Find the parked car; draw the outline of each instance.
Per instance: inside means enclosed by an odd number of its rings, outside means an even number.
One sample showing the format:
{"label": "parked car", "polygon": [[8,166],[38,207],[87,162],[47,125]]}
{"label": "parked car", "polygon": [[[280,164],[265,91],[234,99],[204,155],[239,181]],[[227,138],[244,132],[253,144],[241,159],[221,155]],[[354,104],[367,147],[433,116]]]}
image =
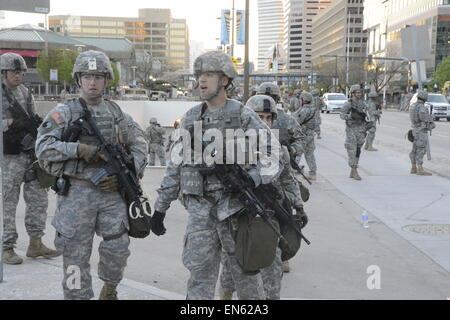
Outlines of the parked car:
{"label": "parked car", "polygon": [[122,88],[119,92],[119,96],[121,100],[149,100],[148,91],[147,89],[139,88]]}
{"label": "parked car", "polygon": [[340,112],[342,108],[342,107],[348,100],[345,94],[339,93],[325,93],[323,96],[323,100],[325,105],[323,109],[322,108],[322,113],[327,112],[325,113],[336,112]]}
{"label": "parked car", "polygon": [[[432,106],[432,110],[433,120],[436,121],[440,120],[440,118],[446,118],[450,122],[450,102],[446,99],[444,95],[440,94],[433,93],[429,93],[427,101],[424,105],[428,108],[429,112]],[[417,93],[415,93],[411,99],[410,106],[417,102]]]}
{"label": "parked car", "polygon": [[162,100],[167,101],[168,95],[166,92],[162,91],[151,91],[150,96],[150,100]]}

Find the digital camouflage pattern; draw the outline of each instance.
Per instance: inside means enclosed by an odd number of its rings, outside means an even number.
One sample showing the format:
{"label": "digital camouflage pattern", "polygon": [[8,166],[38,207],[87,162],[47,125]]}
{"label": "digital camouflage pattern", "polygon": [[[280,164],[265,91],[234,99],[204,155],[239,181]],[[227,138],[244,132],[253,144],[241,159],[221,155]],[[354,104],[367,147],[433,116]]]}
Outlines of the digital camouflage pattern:
{"label": "digital camouflage pattern", "polygon": [[211,51],[201,55],[197,57],[194,63],[194,73],[197,78],[204,72],[223,72],[228,78],[233,79],[237,77],[238,75],[230,56],[222,51]]}
{"label": "digital camouflage pattern", "polygon": [[81,53],[76,59],[73,69],[72,74],[72,78],[77,79],[79,73],[102,73],[106,74],[107,78],[114,81],[114,74],[113,70],[111,66],[110,59],[104,53],[99,51],[90,50]]}
{"label": "digital camouflage pattern", "polygon": [[[84,113],[81,105],[77,99],[59,105],[48,114],[38,131],[36,146],[36,153],[42,167],[48,172],[56,176],[66,175],[70,177],[71,185],[67,196],[58,195],[57,208],[52,224],[56,228],[55,246],[63,253],[64,272],[63,287],[65,299],[89,299],[93,297],[89,263],[92,247],[94,233],[103,238],[99,248],[100,258],[98,272],[100,278],[108,284],[118,284],[122,278],[129,252],[127,209],[123,200],[118,192],[106,192],[93,185],[89,180],[94,172],[104,165],[104,161],[88,163],[78,157],[77,150],[79,142],[68,142],[62,141],[63,132]],[[101,100],[98,105],[87,105],[101,133],[109,143],[121,142],[131,153],[138,176],[142,177],[147,160],[147,145],[142,128],[127,114],[122,112],[117,105]],[[79,139],[81,143],[98,146],[99,140],[83,131]],[[70,277],[77,270],[81,276],[80,287],[75,287]]]}
{"label": "digital camouflage pattern", "polygon": [[[364,113],[367,111],[366,105],[362,99],[353,98],[346,102],[343,106],[340,115],[341,119],[346,120],[346,134],[345,147],[347,151],[348,155],[348,163],[351,168],[357,168],[359,162],[361,150],[365,142],[367,132],[370,127],[366,121],[362,120],[353,120],[351,114],[351,109],[352,107]],[[356,86],[352,86],[352,88],[356,89]],[[359,149],[359,155],[357,154]]]}
{"label": "digital camouflage pattern", "polygon": [[258,94],[249,98],[246,104],[246,106],[252,109],[253,111],[258,112],[270,112],[275,115],[274,119],[276,119],[277,111],[276,103],[273,99],[272,97],[266,95]]}
{"label": "digital camouflage pattern", "polygon": [[[183,159],[183,144],[181,138],[171,148],[171,159],[168,164],[154,207],[157,212],[167,212],[171,202],[179,198],[189,213],[183,251],[183,263],[190,272],[190,277],[187,286],[187,299],[213,299],[218,276],[222,249],[226,252],[233,278],[237,285],[238,296],[242,299],[264,299],[264,292],[260,277],[246,275],[238,264],[236,258],[233,254],[235,249],[233,230],[237,229],[234,214],[240,211],[243,207],[236,195],[226,191],[221,183],[214,175],[203,178],[198,172],[198,166],[185,164],[188,159]],[[193,107],[183,116],[180,127],[186,130],[189,125],[202,118],[204,129],[211,128],[222,130],[229,128],[241,128],[244,132],[248,129],[267,129],[267,127],[254,111],[233,100],[227,100],[225,106],[211,110],[207,108],[202,116],[202,104]],[[260,162],[248,172],[257,185],[261,183],[269,183],[278,177],[281,169],[276,153],[272,151],[270,155],[263,154]],[[266,170],[263,162],[279,164],[274,169]],[[275,145],[265,145],[273,150]]]}
{"label": "digital camouflage pattern", "polygon": [[370,119],[374,119],[373,120],[369,126],[368,132],[367,133],[366,146],[372,146],[374,141],[377,127],[377,121],[381,116],[382,112],[381,110],[377,110],[377,106],[375,102],[374,102],[372,98],[376,98],[379,96],[375,93],[370,93],[369,96],[370,100],[366,102],[367,106],[367,109],[370,115]]}
{"label": "digital camouflage pattern", "polygon": [[152,118],[150,121],[150,126],[146,128],[145,135],[149,147],[148,151],[149,155],[149,166],[155,166],[155,160],[156,156],[158,156],[161,166],[166,166],[166,157],[164,149],[164,136],[165,132],[163,128],[161,128],[157,122],[157,118]]}
{"label": "digital camouflage pattern", "polygon": [[16,70],[27,71],[27,67],[26,63],[24,59],[21,55],[14,53],[5,53],[0,56],[0,71],[7,70]]}
{"label": "digital camouflage pattern", "polygon": [[[23,194],[26,205],[25,214],[25,224],[28,235],[39,238],[44,235],[45,225],[47,215],[48,199],[47,190],[40,187],[39,183],[35,177],[30,181],[25,181],[25,172],[29,171],[34,160],[33,153],[22,153],[15,155],[5,155],[3,160],[4,164],[4,181],[3,185],[4,191],[4,223],[3,246],[4,250],[14,248],[18,237],[15,220],[17,207],[19,200],[21,186],[23,185]],[[26,104],[26,100],[28,96],[28,89],[21,84],[15,89],[10,91],[18,102],[27,113],[37,114],[33,99],[31,108],[27,108]],[[12,118],[8,110],[10,104],[3,93],[3,129],[5,133],[8,129],[8,120]],[[17,58],[15,54],[3,54],[2,59],[13,57]]]}
{"label": "digital camouflage pattern", "polygon": [[[299,124],[303,133],[306,135],[303,141],[303,150],[305,157],[306,162],[308,166],[310,175],[315,175],[317,171],[317,167],[314,154],[315,147],[315,143],[314,139],[315,135],[316,123],[315,114],[316,110],[314,105],[310,103],[305,104],[296,112],[293,115]],[[307,92],[302,92],[302,98],[312,100],[312,95]],[[297,162],[299,162],[302,154],[297,155]]]}
{"label": "digital camouflage pattern", "polygon": [[428,139],[429,131],[435,128],[436,125],[434,123],[432,117],[422,101],[418,101],[410,107],[410,116],[412,131],[414,138],[412,149],[409,155],[412,164],[422,165],[424,156],[426,154],[427,144],[429,143]]}
{"label": "digital camouflage pattern", "polygon": [[275,96],[279,98],[281,97],[280,89],[279,88],[276,84],[269,82],[264,82],[258,87],[257,94],[266,95],[270,95]]}

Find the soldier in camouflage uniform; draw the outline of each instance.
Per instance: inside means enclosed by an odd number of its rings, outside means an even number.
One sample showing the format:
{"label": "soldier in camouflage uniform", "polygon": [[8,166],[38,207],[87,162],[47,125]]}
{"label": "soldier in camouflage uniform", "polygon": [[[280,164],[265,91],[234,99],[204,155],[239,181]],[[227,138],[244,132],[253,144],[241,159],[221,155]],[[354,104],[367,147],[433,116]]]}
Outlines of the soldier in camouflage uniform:
{"label": "soldier in camouflage uniform", "polygon": [[[246,275],[234,256],[235,244],[233,234],[237,227],[237,213],[242,211],[243,207],[236,194],[224,189],[223,185],[215,175],[202,176],[198,169],[206,164],[200,159],[202,165],[195,165],[190,157],[186,156],[187,149],[191,149],[190,143],[191,137],[183,134],[181,139],[174,144],[166,172],[158,192],[158,197],[155,203],[155,211],[152,217],[152,231],[159,236],[166,232],[163,221],[171,202],[180,197],[189,214],[184,243],[182,258],[184,266],[191,272],[187,285],[187,299],[213,299],[219,271],[222,249],[226,252],[225,258],[230,267],[239,299],[265,299],[261,277],[257,275]],[[225,137],[225,130],[265,130],[269,129],[251,109],[245,107],[237,101],[226,98],[226,90],[232,83],[237,74],[230,56],[220,51],[212,51],[199,56],[194,63],[194,70],[200,90],[200,96],[204,102],[192,108],[183,116],[180,127],[184,131],[190,131],[195,126],[202,126],[202,135],[217,130]],[[262,154],[256,166],[252,166],[248,172],[254,185],[269,183],[279,176],[279,160],[275,155],[275,145],[268,143],[259,147],[270,147],[272,151],[270,155]],[[234,148],[234,140],[224,140],[224,146],[231,143],[230,147]],[[194,131],[195,138],[201,141],[202,137]],[[274,165],[269,169],[267,163]]]}
{"label": "soldier in camouflage uniform", "polygon": [[[290,156],[287,146],[283,146],[282,153],[282,161],[283,169],[278,180],[273,183],[288,199],[292,207],[296,212],[302,222],[302,227],[307,226],[308,218],[303,208],[303,203],[301,199],[300,191],[298,183],[294,176],[293,170],[290,164]],[[271,300],[280,299],[281,283],[283,272],[283,266],[281,258],[281,249],[277,248],[275,259],[271,266],[261,270],[261,274],[263,282],[266,298]],[[280,109],[277,109],[275,102],[272,98],[261,95],[256,95],[248,100],[246,106],[254,110],[267,125],[268,127],[273,129],[273,124],[277,119]],[[220,285],[219,292],[222,300],[231,300],[235,287],[228,265],[224,260],[220,277]]]}
{"label": "soldier in camouflage uniform", "polygon": [[[117,176],[113,175],[103,178],[97,187],[91,181],[92,175],[105,164],[103,155],[98,152],[99,139],[87,130],[83,130],[78,137],[66,138],[74,127],[74,122],[84,117],[84,110],[79,99],[72,99],[54,108],[46,117],[40,127],[36,147],[36,153],[42,167],[51,174],[58,177],[58,196],[56,213],[52,223],[56,230],[55,245],[63,253],[63,271],[64,275],[62,283],[65,299],[90,299],[94,296],[90,271],[90,262],[94,233],[103,238],[99,246],[100,261],[98,267],[98,277],[105,282],[100,294],[100,299],[113,300],[118,298],[116,288],[122,278],[127,259],[130,254],[129,245],[127,207],[118,190]],[[80,54],[75,61],[72,75],[80,89],[81,98],[84,99],[102,135],[109,144],[121,143],[129,152],[134,161],[137,176],[142,177],[147,161],[147,145],[143,131],[138,124],[115,103],[103,99],[103,91],[107,84],[114,77],[109,58],[101,51],[87,51]],[[63,181],[70,187],[65,195],[62,186]]]}
{"label": "soldier in camouflage uniform", "polygon": [[317,139],[321,139],[321,133],[320,126],[322,122],[321,119],[321,113],[323,106],[324,108],[324,103],[320,96],[319,95],[320,91],[317,89],[313,89],[311,93],[312,93],[314,102],[314,105],[316,109],[316,119],[315,117],[316,123],[316,127],[315,132],[317,136]]}
{"label": "soldier in camouflage uniform", "polygon": [[153,117],[149,122],[150,126],[146,129],[145,134],[149,147],[149,165],[154,167],[155,163],[155,154],[158,156],[161,166],[165,166],[166,162],[164,148],[164,135],[165,131],[164,130],[157,121],[157,119]]}
{"label": "soldier in camouflage uniform", "polygon": [[377,120],[378,122],[381,116],[382,112],[382,111],[378,109],[378,94],[375,92],[370,92],[368,95],[369,100],[367,103],[368,112],[369,112],[371,120],[373,120],[369,129],[368,132],[365,144],[365,150],[370,151],[377,151],[379,150],[375,148],[374,149],[373,144],[375,137],[377,125]]}
{"label": "soldier in camouflage uniform", "polygon": [[300,99],[300,95],[302,91],[299,89],[295,89],[293,95],[290,100],[289,103],[289,111],[292,113],[296,112],[301,106]]}
{"label": "soldier in camouflage uniform", "polygon": [[433,174],[423,169],[423,158],[426,152],[429,141],[428,133],[436,127],[433,121],[433,119],[428,110],[424,104],[427,100],[429,94],[425,91],[418,91],[417,98],[417,102],[410,106],[410,116],[412,131],[414,138],[412,149],[409,155],[412,166],[410,173],[427,176],[431,176]]}
{"label": "soldier in camouflage uniform", "polygon": [[175,120],[173,127],[174,129],[169,136],[165,151],[169,153],[171,146],[175,143],[173,142],[177,141],[180,135],[179,132],[179,127],[181,120],[180,118],[179,118]]}
{"label": "soldier in camouflage uniform", "polygon": [[[317,167],[314,155],[315,145],[314,136],[315,138],[316,120],[316,111],[315,107],[313,103],[313,97],[310,92],[302,91],[300,98],[302,105],[300,109],[296,111],[293,115],[299,124],[303,132],[306,136],[303,147],[304,151],[305,159],[309,169],[309,180],[316,180]],[[301,154],[297,157],[301,159]]]}
{"label": "soldier in camouflage uniform", "polygon": [[[26,87],[22,84],[23,76],[27,69],[26,63],[20,55],[13,53],[5,53],[0,58],[0,68],[4,78],[3,85],[3,124],[4,150],[3,168],[4,179],[3,183],[4,199],[4,210],[3,261],[7,264],[21,264],[24,260],[13,251],[18,237],[15,219],[17,206],[19,199],[21,185],[23,184],[23,194],[26,205],[25,218],[25,224],[27,232],[30,237],[30,243],[26,253],[27,257],[41,257],[50,258],[60,255],[56,251],[48,248],[41,241],[45,228],[47,215],[48,199],[47,190],[41,186],[37,179],[36,173],[32,165],[35,160],[35,154],[34,145],[37,133],[36,129],[42,119],[37,115],[35,104]],[[20,117],[16,108],[20,109],[26,116]],[[29,143],[24,143],[29,137]],[[35,127],[30,131],[30,127]]]}
{"label": "soldier in camouflage uniform", "polygon": [[264,82],[259,86],[256,94],[261,95],[265,95],[269,96],[273,98],[277,105],[277,108],[280,109],[284,110],[286,112],[288,111],[288,107],[282,100],[280,88],[276,84],[269,82]]}
{"label": "soldier in camouflage uniform", "polygon": [[351,169],[350,178],[357,180],[361,180],[357,170],[361,152],[361,149],[364,144],[366,138],[367,132],[372,125],[371,121],[368,118],[368,112],[367,107],[363,99],[363,92],[359,85],[352,85],[350,89],[351,99],[343,105],[340,115],[341,119],[346,120],[346,137],[345,146],[349,158],[348,163]]}

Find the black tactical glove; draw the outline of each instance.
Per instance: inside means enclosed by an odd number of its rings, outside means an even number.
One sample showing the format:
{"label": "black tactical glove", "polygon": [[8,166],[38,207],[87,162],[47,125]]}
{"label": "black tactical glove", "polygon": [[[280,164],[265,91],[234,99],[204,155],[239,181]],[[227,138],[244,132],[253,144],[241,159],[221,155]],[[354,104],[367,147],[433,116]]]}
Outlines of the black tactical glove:
{"label": "black tactical glove", "polygon": [[154,213],[152,217],[151,218],[151,229],[154,234],[158,236],[165,234],[166,230],[166,229],[163,223],[165,217],[165,213],[154,211]]}
{"label": "black tactical glove", "polygon": [[100,181],[99,186],[103,191],[110,192],[115,192],[119,190],[119,187],[116,174],[111,176],[108,176],[104,178]]}
{"label": "black tactical glove", "polygon": [[300,227],[303,228],[307,225],[308,221],[308,217],[305,212],[303,208],[303,207],[296,209],[296,214],[298,218],[300,218],[302,226]]}

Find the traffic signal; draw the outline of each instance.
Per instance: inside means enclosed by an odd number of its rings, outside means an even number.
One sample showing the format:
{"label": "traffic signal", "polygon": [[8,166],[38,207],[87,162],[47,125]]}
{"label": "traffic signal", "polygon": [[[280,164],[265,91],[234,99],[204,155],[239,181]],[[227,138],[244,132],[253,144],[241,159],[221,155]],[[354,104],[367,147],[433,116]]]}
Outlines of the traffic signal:
{"label": "traffic signal", "polygon": [[372,65],[373,61],[373,57],[370,53],[368,56],[368,62],[367,62],[369,66]]}
{"label": "traffic signal", "polygon": [[269,70],[271,71],[273,68],[273,62],[269,62]]}
{"label": "traffic signal", "polygon": [[231,57],[235,68],[237,71],[237,67],[238,61],[235,57]]}

